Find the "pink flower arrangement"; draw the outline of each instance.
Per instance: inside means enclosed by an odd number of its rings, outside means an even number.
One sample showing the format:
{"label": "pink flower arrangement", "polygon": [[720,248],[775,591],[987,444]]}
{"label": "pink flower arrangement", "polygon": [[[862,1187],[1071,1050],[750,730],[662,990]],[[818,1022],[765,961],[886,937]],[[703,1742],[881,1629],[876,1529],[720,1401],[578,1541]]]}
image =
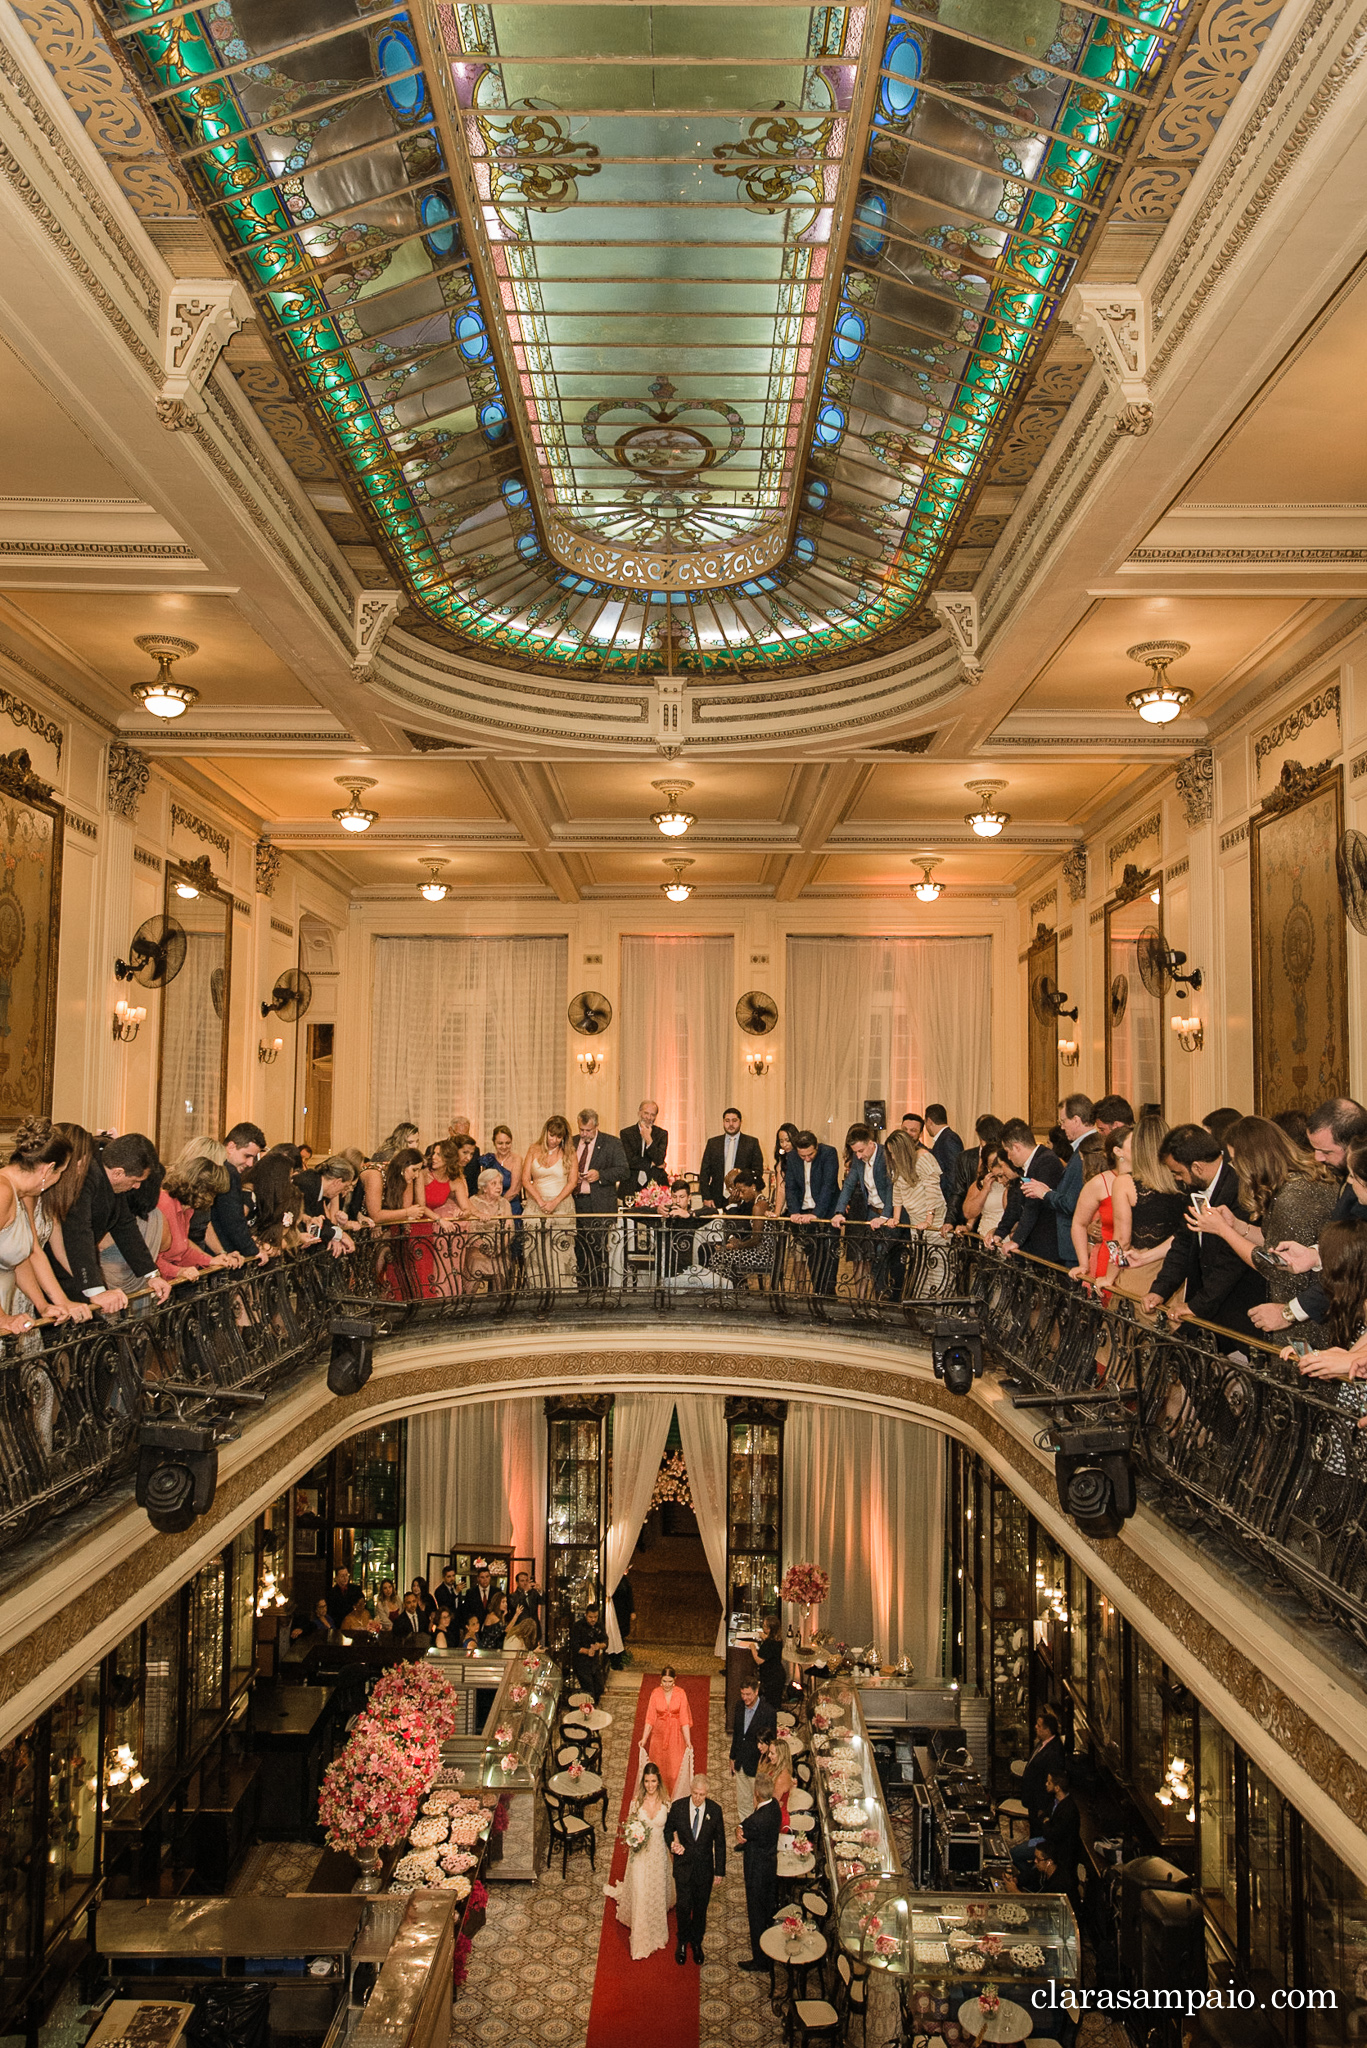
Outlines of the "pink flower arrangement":
{"label": "pink flower arrangement", "polygon": [[874,1944],[876,1953],[881,1957],[890,1958],[896,1955],[899,1950],[899,1943],[894,1936],[887,1934],[879,1934]]}
{"label": "pink flower arrangement", "polygon": [[511,1743],[513,1739],[513,1729],[505,1723],[498,1726],[494,1732],[494,1740],[501,1746]]}
{"label": "pink flower arrangement", "polygon": [[535,1655],[530,1655],[524,1659],[524,1669],[535,1674],[539,1669],[539,1658]]}
{"label": "pink flower arrangement", "polygon": [[576,1781],[582,1777],[584,1769],[582,1763],[575,1761],[567,1767],[566,1774],[570,1779]]}
{"label": "pink flower arrangement", "polygon": [[868,1937],[872,1937],[878,1934],[882,1927],[881,1917],[876,1913],[871,1912],[859,1918],[858,1925],[862,1933]]}
{"label": "pink flower arrangement", "polygon": [[518,1757],[514,1751],[508,1750],[504,1755],[501,1761],[503,1770],[510,1773],[518,1768],[519,1762]]}
{"label": "pink flower arrangement", "polygon": [[528,1687],[520,1684],[511,1687],[510,1698],[516,1704],[520,1704],[526,1699]]}
{"label": "pink flower arrangement", "polygon": [[794,1837],[791,1853],[800,1858],[813,1855],[813,1843],[804,1835],[798,1835]]}
{"label": "pink flower arrangement", "polygon": [[672,1196],[670,1189],[664,1184],[652,1182],[638,1192],[634,1198],[632,1205],[636,1210],[666,1210],[671,1206]]}
{"label": "pink flower arrangement", "polygon": [[979,1945],[987,1956],[994,1957],[1000,1955],[1004,1944],[1004,1938],[1001,1934],[993,1932],[985,1932],[979,1938]]}
{"label": "pink flower arrangement", "polygon": [[811,1562],[802,1562],[789,1567],[785,1573],[779,1589],[779,1597],[786,1602],[802,1605],[819,1605],[828,1599],[830,1591],[829,1574]]}
{"label": "pink flower arrangement", "polygon": [[378,1679],[371,1693],[367,1711],[376,1715],[384,1714],[392,1707],[402,1715],[417,1717],[440,1743],[452,1736],[456,1729],[458,1701],[454,1688],[435,1666],[420,1662],[392,1666]]}
{"label": "pink flower arrangement", "polygon": [[790,1913],[784,1916],[780,1924],[787,1937],[794,1940],[801,1936],[804,1924],[801,1916]]}
{"label": "pink flower arrangement", "polygon": [[325,1772],[319,1795],[319,1819],[332,1848],[352,1854],[392,1845],[404,1839],[415,1819],[420,1791],[404,1784],[403,1757],[381,1738],[358,1742],[354,1739]]}
{"label": "pink flower arrangement", "polygon": [[978,2002],[980,2010],[984,2015],[994,2016],[1000,2011],[1001,2001],[1000,1996],[992,1987],[985,1987],[979,1994]]}

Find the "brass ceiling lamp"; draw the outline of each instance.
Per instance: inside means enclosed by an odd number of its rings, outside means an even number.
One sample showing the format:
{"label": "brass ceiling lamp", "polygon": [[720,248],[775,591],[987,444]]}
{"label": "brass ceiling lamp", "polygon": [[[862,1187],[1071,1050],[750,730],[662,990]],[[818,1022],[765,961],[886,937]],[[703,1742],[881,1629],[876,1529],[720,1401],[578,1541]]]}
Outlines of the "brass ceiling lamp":
{"label": "brass ceiling lamp", "polygon": [[692,789],[693,783],[687,780],[671,781],[653,781],[651,786],[659,792],[664,800],[664,809],[652,815],[652,821],[664,836],[681,837],[695,821],[695,815],[680,808],[679,799]]}
{"label": "brass ceiling lamp", "polygon": [[1190,652],[1190,644],[1172,640],[1139,643],[1126,650],[1127,658],[1148,667],[1151,673],[1151,684],[1127,693],[1126,704],[1150,724],[1165,725],[1176,719],[1192,698],[1191,690],[1170,683],[1168,675],[1169,664],[1180,659]]}
{"label": "brass ceiling lamp", "polygon": [[332,816],[348,832],[358,834],[367,831],[378,819],[378,813],[363,806],[360,800],[362,792],[376,786],[375,778],[340,776],[333,780],[351,794],[351,804],[333,810]]}
{"label": "brass ceiling lamp", "polygon": [[156,679],[131,686],[131,694],[151,715],[170,721],[181,716],[198,701],[200,693],[192,686],[172,681],[171,666],[182,657],[198,653],[198,643],[168,635],[150,634],[135,637],[134,644],[158,662],[158,673]]}

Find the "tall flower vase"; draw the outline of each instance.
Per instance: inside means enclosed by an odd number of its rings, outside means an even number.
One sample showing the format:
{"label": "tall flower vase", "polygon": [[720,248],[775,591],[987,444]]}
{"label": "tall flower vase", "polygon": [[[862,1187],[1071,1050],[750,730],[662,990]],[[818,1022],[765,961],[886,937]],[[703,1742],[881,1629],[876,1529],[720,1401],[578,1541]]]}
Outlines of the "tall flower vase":
{"label": "tall flower vase", "polygon": [[383,1886],[382,1859],[378,1848],[357,1848],[353,1854],[362,1874],[352,1888],[352,1894],[371,1894],[380,1892]]}
{"label": "tall flower vase", "polygon": [[813,1602],[804,1603],[802,1614],[801,1641],[804,1647],[809,1646],[813,1642],[816,1632],[815,1609]]}

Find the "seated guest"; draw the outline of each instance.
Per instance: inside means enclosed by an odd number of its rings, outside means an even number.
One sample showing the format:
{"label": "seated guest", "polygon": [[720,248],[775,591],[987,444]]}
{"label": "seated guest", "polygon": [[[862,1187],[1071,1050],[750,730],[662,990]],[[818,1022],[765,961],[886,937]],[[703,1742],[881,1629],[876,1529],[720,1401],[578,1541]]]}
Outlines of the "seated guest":
{"label": "seated guest", "polygon": [[292,1622],[290,1630],[291,1641],[312,1640],[322,1640],[333,1632],[333,1624],[326,1599],[320,1598],[315,1604],[312,1615],[307,1617],[301,1615]]}
{"label": "seated guest", "polygon": [[578,1690],[590,1695],[596,1707],[606,1685],[607,1675],[606,1659],[608,1646],[605,1631],[601,1625],[599,1604],[594,1599],[574,1622],[570,1632],[568,1652],[570,1667]]}
{"label": "seated guest", "polygon": [[1070,1776],[1065,1766],[1057,1763],[1046,1777],[1046,1789],[1050,1802],[1043,1820],[1041,1844],[1060,1869],[1075,1869],[1081,1853],[1081,1827],[1079,1809],[1072,1793]]}
{"label": "seated guest", "polygon": [[417,1598],[419,1612],[424,1616],[424,1625],[429,1627],[435,1612],[435,1603],[426,1578],[421,1575],[415,1575],[411,1581],[410,1590]]}
{"label": "seated guest", "polygon": [[672,1202],[668,1211],[662,1212],[660,1225],[657,1232],[659,1277],[664,1278],[675,1277],[694,1262],[694,1235],[708,1221],[702,1214],[693,1214],[691,1190],[685,1180],[676,1180],[671,1187]]}
{"label": "seated guest", "polygon": [[480,1154],[481,1179],[484,1172],[496,1169],[500,1176],[502,1193],[509,1201],[511,1214],[515,1217],[522,1215],[521,1176],[521,1158],[514,1149],[512,1130],[505,1124],[495,1125],[492,1135],[493,1151]]}
{"label": "seated guest", "polygon": [[403,1602],[397,1595],[394,1581],[383,1579],[375,1604],[375,1616],[377,1627],[380,1632],[388,1632],[392,1627],[394,1617],[402,1611]]}
{"label": "seated guest", "polygon": [[252,1172],[265,1149],[265,1138],[260,1126],[243,1121],[232,1128],[223,1139],[225,1160],[228,1170],[228,1188],[216,1197],[208,1216],[202,1219],[196,1214],[192,1228],[192,1238],[211,1251],[226,1253],[234,1264],[263,1259],[263,1255],[248,1225],[242,1190],[242,1176]]}
{"label": "seated guest", "polygon": [[375,1633],[377,1626],[361,1587],[357,1586],[355,1590],[356,1597],[352,1608],[341,1623],[343,1633],[353,1636],[358,1633]]}
{"label": "seated guest", "polygon": [[1061,1867],[1053,1851],[1042,1842],[1033,1850],[1034,1882],[1033,1889],[1043,1893],[1061,1894],[1068,1899],[1076,1918],[1081,1919],[1081,1905],[1077,1873],[1078,1863],[1076,1858],[1068,1868]]}
{"label": "seated guest", "polygon": [[129,1190],[141,1186],[157,1161],[155,1149],[147,1137],[135,1133],[110,1140],[100,1155],[90,1134],[77,1124],[60,1124],[54,1128],[73,1148],[67,1165],[45,1198],[45,1207],[54,1227],[47,1254],[54,1275],[66,1296],[112,1313],[127,1306],[127,1293],[107,1286],[98,1250],[104,1237],[110,1237],[122,1255],[136,1284],[164,1303],[171,1291],[124,1199]]}
{"label": "seated guest", "polygon": [[428,1617],[422,1612],[417,1593],[411,1589],[404,1597],[402,1609],[392,1617],[390,1630],[393,1640],[401,1642],[420,1636],[425,1637],[431,1633]]}
{"label": "seated guest", "polygon": [[454,1607],[447,1605],[439,1594],[432,1636],[433,1645],[438,1648],[459,1647],[460,1635]]}
{"label": "seated guest", "polygon": [[708,1139],[704,1148],[699,1178],[699,1190],[703,1209],[721,1208],[725,1198],[727,1176],[736,1168],[745,1171],[747,1178],[763,1184],[763,1158],[759,1140],[741,1131],[742,1119],[739,1109],[730,1106],[723,1113],[723,1133]]}
{"label": "seated guest", "polygon": [[355,1605],[358,1589],[352,1582],[349,1568],[341,1566],[336,1571],[333,1585],[325,1597],[327,1608],[335,1626],[339,1626]]}

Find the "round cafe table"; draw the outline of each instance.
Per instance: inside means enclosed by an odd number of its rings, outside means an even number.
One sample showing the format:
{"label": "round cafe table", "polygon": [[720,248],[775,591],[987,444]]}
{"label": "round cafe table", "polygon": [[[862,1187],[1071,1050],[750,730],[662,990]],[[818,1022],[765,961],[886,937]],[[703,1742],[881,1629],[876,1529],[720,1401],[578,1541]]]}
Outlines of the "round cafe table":
{"label": "round cafe table", "polygon": [[760,1948],[770,1961],[783,1964],[788,1971],[790,1985],[799,1978],[799,1995],[805,1997],[808,1971],[823,1959],[827,1951],[827,1939],[816,1930],[807,1928],[796,1940],[791,1940],[780,1925],[771,1925],[760,1937]]}
{"label": "round cafe table", "polygon": [[567,1771],[558,1772],[547,1780],[548,1789],[558,1796],[572,1800],[581,1801],[595,1798],[603,1789],[603,1778],[586,1768],[577,1779],[571,1778]]}
{"label": "round cafe table", "polygon": [[959,2009],[957,2017],[959,2023],[967,2032],[971,2040],[977,2040],[985,2018],[989,2020],[983,2038],[986,2043],[1009,2044],[1025,2041],[1033,2031],[1033,2018],[1026,2008],[1003,1996],[998,2013],[989,2017],[983,2013],[978,1998],[966,2001]]}
{"label": "round cafe table", "polygon": [[802,1857],[796,1856],[789,1852],[780,1851],[777,1858],[777,1876],[782,1879],[810,1878],[815,1872],[817,1860],[814,1855]]}
{"label": "round cafe table", "polygon": [[597,1733],[613,1725],[613,1717],[611,1713],[601,1709],[595,1709],[586,1712],[580,1711],[571,1717],[578,1722]]}

